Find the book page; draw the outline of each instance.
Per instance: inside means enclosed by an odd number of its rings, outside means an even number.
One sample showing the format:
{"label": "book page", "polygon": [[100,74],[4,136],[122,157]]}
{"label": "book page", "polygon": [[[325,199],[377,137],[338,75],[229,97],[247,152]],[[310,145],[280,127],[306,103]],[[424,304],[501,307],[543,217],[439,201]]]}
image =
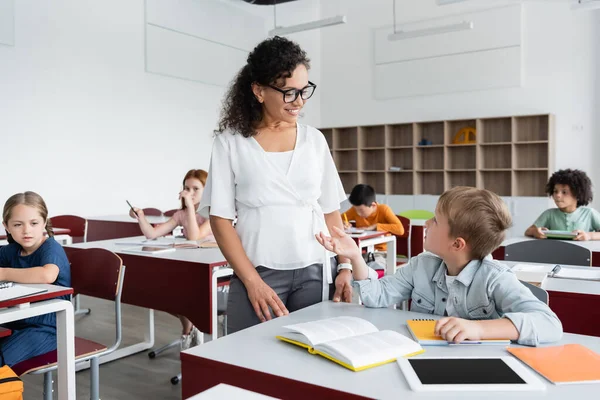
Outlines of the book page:
{"label": "book page", "polygon": [[[300,333],[306,337],[309,345],[310,343],[313,347],[321,343],[325,342],[378,331],[376,327],[371,323],[360,318],[354,317],[346,317],[344,316],[298,324],[285,326],[283,327],[295,332]],[[280,336],[286,336],[286,333]]]}
{"label": "book page", "polygon": [[573,279],[596,280],[600,280],[600,268],[591,267],[589,268],[572,268],[562,267],[554,276],[556,277],[569,279],[569,278]]}
{"label": "book page", "polygon": [[316,346],[316,349],[328,354],[337,359],[357,368],[378,363],[413,353],[419,352],[422,348],[417,342],[397,332],[386,330],[358,336],[350,337],[329,342]]}

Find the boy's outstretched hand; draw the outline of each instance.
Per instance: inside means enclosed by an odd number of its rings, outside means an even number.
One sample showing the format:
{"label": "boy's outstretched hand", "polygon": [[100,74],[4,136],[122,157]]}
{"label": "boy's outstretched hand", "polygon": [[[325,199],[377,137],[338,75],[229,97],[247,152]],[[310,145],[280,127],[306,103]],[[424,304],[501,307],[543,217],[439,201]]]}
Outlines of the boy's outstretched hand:
{"label": "boy's outstretched hand", "polygon": [[352,259],[360,255],[360,250],[353,239],[343,231],[337,227],[333,227],[332,237],[327,236],[322,232],[315,235],[318,242],[329,251],[333,252],[339,256]]}

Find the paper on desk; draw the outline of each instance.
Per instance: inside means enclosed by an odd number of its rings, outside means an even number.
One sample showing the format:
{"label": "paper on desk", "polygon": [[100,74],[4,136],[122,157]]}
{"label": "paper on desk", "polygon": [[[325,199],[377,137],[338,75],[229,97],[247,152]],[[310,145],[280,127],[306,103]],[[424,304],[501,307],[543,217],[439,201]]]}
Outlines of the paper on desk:
{"label": "paper on desk", "polygon": [[591,280],[600,280],[600,268],[595,267],[583,268],[571,268],[563,267],[554,275],[555,277],[568,279]]}
{"label": "paper on desk", "polygon": [[512,268],[512,270],[516,275],[519,280],[527,282],[535,282],[539,283],[543,282],[547,275],[552,271],[555,266],[553,265],[522,264],[515,264]]}

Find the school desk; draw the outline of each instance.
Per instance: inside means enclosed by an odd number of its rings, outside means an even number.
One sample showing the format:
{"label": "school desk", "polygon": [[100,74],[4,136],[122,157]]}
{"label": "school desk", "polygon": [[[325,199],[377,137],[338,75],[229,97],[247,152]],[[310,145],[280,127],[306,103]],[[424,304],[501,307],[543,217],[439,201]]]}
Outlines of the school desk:
{"label": "school desk", "polygon": [[373,252],[376,245],[386,243],[386,274],[391,274],[395,273],[396,265],[396,236],[380,231],[366,231],[360,234],[349,234],[356,242],[360,249],[365,249],[369,252]]}
{"label": "school desk", "polygon": [[[600,281],[590,280],[582,280],[547,277],[543,283],[542,288],[549,292],[549,306],[557,315],[562,322],[564,332],[575,333],[596,336],[600,337]],[[569,266],[561,265],[561,268],[573,271],[591,269],[587,266]],[[512,267],[520,262],[502,261],[507,265]],[[554,267],[554,264],[546,264],[526,262],[526,264],[550,266]]]}
{"label": "school desk", "polygon": [[[142,235],[142,233],[137,220],[131,217],[127,214],[121,215],[114,215],[94,217],[87,218],[87,241],[95,241],[113,239]],[[159,216],[145,216],[149,223],[154,225],[164,223],[168,221],[171,217]]]}
{"label": "school desk", "polygon": [[100,360],[102,363],[150,349],[154,346],[154,317],[153,310],[158,310],[188,317],[200,331],[210,334],[216,333],[216,307],[213,307],[213,298],[212,293],[216,291],[216,283],[212,278],[214,269],[228,264],[218,248],[194,249],[180,249],[170,252],[144,255],[126,253],[124,249],[135,246],[116,244],[120,242],[140,242],[146,238],[138,237],[79,243],[65,247],[66,254],[85,248],[101,248],[109,250],[120,256],[127,269],[123,285],[122,302],[150,309],[145,327],[144,341],[118,349]]}
{"label": "school desk", "polygon": [[70,301],[59,299],[57,297],[73,294],[73,288],[44,284],[28,284],[23,286],[46,289],[46,292],[0,302],[0,324],[5,324],[14,321],[50,313],[56,313],[58,379],[58,399],[64,399],[75,400],[76,396],[75,372],[74,319],[73,305]]}
{"label": "school desk", "polygon": [[[406,325],[406,320],[416,318],[441,318],[436,316],[384,308],[375,309],[347,303],[323,302],[272,320],[190,349],[181,353],[183,379],[182,383],[183,399],[221,383],[228,384],[277,398],[290,399],[350,399],[363,398],[386,399],[479,399],[494,400],[543,398],[556,400],[597,398],[600,384],[564,385],[553,385],[540,377],[546,387],[545,393],[519,392],[503,393],[499,392],[471,393],[432,393],[424,394],[411,391],[397,364],[392,363],[359,372],[353,372],[322,357],[309,354],[306,349],[277,340],[275,336],[283,332],[283,325],[293,324],[338,316],[355,316],[368,320],[380,329],[393,329],[410,338]],[[455,356],[509,356],[504,346],[425,346],[425,353],[416,357]],[[600,338],[565,333],[563,339],[555,344],[578,343],[600,353]]]}

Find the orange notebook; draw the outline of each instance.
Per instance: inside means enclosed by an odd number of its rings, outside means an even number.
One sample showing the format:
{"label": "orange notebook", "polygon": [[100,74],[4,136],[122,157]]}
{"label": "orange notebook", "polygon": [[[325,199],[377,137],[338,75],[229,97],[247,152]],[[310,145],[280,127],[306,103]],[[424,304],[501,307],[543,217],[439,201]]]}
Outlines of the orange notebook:
{"label": "orange notebook", "polygon": [[550,381],[555,384],[590,383],[600,383],[600,355],[582,345],[576,344],[568,344],[568,345],[534,348],[507,348],[509,352]]}
{"label": "orange notebook", "polygon": [[411,320],[407,320],[408,329],[414,339],[421,345],[481,345],[485,344],[492,345],[510,345],[510,339],[498,339],[476,340],[468,340],[457,343],[449,342],[434,333],[436,320],[432,319],[413,319]]}

